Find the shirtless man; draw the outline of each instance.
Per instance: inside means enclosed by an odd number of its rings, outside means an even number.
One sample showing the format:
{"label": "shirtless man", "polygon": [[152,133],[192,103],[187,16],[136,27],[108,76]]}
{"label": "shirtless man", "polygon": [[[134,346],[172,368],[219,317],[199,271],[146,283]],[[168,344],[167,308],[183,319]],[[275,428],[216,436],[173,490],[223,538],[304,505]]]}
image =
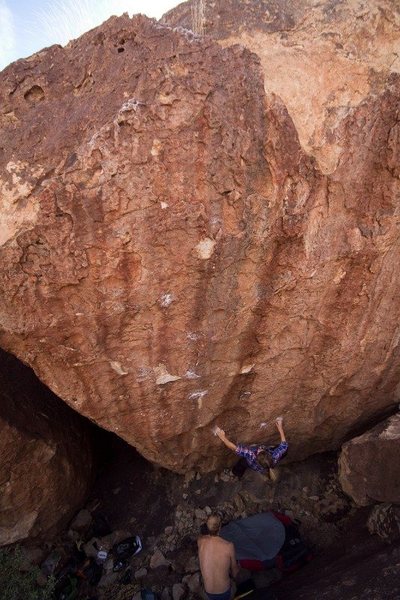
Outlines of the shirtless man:
{"label": "shirtless man", "polygon": [[230,576],[235,578],[239,571],[235,556],[235,550],[233,544],[219,537],[221,525],[221,520],[219,516],[215,515],[210,515],[206,522],[208,534],[198,537],[198,551],[200,567],[207,596],[209,600],[231,600],[231,585]]}

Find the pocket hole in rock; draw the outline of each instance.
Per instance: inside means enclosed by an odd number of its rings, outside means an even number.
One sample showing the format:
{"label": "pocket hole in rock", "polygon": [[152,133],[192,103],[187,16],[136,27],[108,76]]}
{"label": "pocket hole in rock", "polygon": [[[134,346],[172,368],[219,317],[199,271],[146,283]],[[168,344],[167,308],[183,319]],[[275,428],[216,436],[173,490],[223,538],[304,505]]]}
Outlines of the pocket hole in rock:
{"label": "pocket hole in rock", "polygon": [[35,104],[44,100],[45,96],[44,90],[38,85],[34,85],[24,93],[24,98],[27,102],[31,104]]}

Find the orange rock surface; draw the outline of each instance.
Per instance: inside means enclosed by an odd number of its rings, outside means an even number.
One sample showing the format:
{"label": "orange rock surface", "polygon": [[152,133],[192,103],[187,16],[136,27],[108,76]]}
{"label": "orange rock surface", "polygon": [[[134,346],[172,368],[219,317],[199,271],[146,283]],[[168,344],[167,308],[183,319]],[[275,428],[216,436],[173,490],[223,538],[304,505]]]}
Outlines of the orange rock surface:
{"label": "orange rock surface", "polygon": [[[232,439],[276,441],[274,428],[263,425],[283,413],[294,459],[339,446],[350,429],[370,420],[399,399],[399,224],[398,220],[400,137],[398,104],[400,89],[395,57],[381,68],[370,56],[383,58],[396,35],[399,11],[377,11],[376,26],[383,33],[370,39],[369,53],[359,49],[355,63],[370,78],[355,96],[349,62],[339,51],[340,76],[323,77],[315,66],[325,58],[311,42],[316,37],[330,49],[338,21],[319,18],[322,8],[304,12],[305,26],[292,29],[284,14],[276,31],[257,27],[244,10],[217,34],[226,48],[179,27],[173,29],[141,17],[113,19],[64,48],[52,47],[1,72],[0,208],[2,219],[0,246],[0,345],[31,365],[41,380],[76,410],[125,439],[150,460],[182,472],[194,467],[207,471],[227,460],[225,450],[209,429],[217,422]],[[352,2],[342,20],[349,32],[351,18],[362,29]],[[301,74],[293,71],[301,33],[304,43]],[[261,59],[233,41],[245,42],[252,38]],[[271,76],[265,68],[271,56]]]}

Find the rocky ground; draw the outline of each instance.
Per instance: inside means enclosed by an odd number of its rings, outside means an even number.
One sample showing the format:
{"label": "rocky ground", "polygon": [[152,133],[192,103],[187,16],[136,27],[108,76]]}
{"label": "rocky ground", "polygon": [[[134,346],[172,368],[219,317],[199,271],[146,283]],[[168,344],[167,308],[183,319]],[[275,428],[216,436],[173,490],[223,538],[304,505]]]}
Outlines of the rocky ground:
{"label": "rocky ground", "polygon": [[[314,456],[306,461],[282,466],[278,483],[268,482],[252,471],[247,471],[241,481],[234,477],[229,469],[204,475],[194,472],[182,476],[154,467],[114,436],[105,436],[101,442],[105,457],[100,473],[85,508],[71,524],[69,530],[54,543],[44,548],[29,549],[28,554],[37,561],[47,557],[47,571],[54,570],[59,580],[80,548],[78,574],[68,574],[63,578],[70,590],[78,583],[79,590],[71,598],[96,598],[100,600],[138,600],[140,589],[147,588],[159,593],[163,600],[202,599],[201,583],[197,559],[196,540],[201,527],[210,511],[218,511],[225,522],[271,509],[278,510],[300,520],[301,533],[315,554],[315,560],[300,572],[282,580],[277,570],[255,575],[256,584],[260,587],[272,584],[276,598],[289,598],[301,582],[303,586],[320,577],[323,584],[328,585],[327,577],[335,572],[332,568],[321,578],[326,567],[345,554],[344,549],[363,562],[368,573],[372,566],[364,560],[380,551],[385,565],[394,565],[387,574],[388,578],[399,576],[394,554],[387,563],[388,546],[376,536],[369,536],[367,522],[371,508],[358,509],[342,492],[337,479],[337,456],[333,453]],[[119,570],[115,571],[118,560],[115,554],[115,545],[123,539],[139,534],[144,548],[139,554],[124,561]],[[340,598],[359,598],[350,594],[360,577],[346,577],[346,564],[342,564],[345,595],[342,585]],[[315,597],[337,598],[334,594],[324,596],[316,584],[301,597],[309,599]],[[108,552],[107,558],[94,573],[88,562],[94,565],[99,549]],[[333,579],[336,586],[341,582],[337,572]],[[398,547],[390,545],[391,553]],[[89,584],[98,578],[96,586]],[[396,596],[385,595],[380,597],[391,598]],[[358,551],[362,546],[363,554]]]}

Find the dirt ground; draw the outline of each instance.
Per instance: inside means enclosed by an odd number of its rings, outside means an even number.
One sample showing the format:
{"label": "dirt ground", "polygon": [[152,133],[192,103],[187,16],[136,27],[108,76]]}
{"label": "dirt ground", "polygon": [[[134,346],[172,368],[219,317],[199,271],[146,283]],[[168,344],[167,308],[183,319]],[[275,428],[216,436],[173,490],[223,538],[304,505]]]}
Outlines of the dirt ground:
{"label": "dirt ground", "polygon": [[[239,480],[232,476],[229,467],[222,472],[204,475],[189,473],[184,477],[153,466],[113,435],[110,439],[111,451],[101,470],[87,505],[107,517],[112,529],[124,529],[141,536],[144,543],[144,552],[134,559],[134,569],[148,568],[148,575],[141,584],[158,590],[171,588],[174,582],[179,582],[186,572],[181,564],[196,558],[196,541],[201,523],[201,511],[210,510],[219,512],[225,521],[272,509],[283,512],[300,521],[300,531],[317,558],[302,573],[291,575],[289,589],[286,583],[275,578],[275,593],[287,599],[296,580],[304,585],[311,576],[313,580],[327,562],[331,564],[342,556],[344,539],[347,550],[365,547],[370,554],[379,550],[383,544],[377,537],[372,540],[365,527],[369,509],[359,509],[343,494],[337,479],[337,457],[335,453],[318,455],[300,463],[281,465],[279,482],[272,484],[250,470]],[[158,547],[171,564],[169,572],[149,569],[149,559]],[[124,598],[124,590],[116,583],[110,596],[118,592]],[[137,588],[134,583],[131,589],[126,589],[126,597]]]}
{"label": "dirt ground", "polygon": [[[193,599],[202,597],[198,568],[196,540],[207,514],[218,511],[225,523],[238,518],[269,510],[276,510],[300,521],[300,532],[316,558],[300,571],[282,579],[277,569],[258,577],[261,586],[272,585],[271,592],[261,597],[279,600],[303,599],[354,600],[364,597],[363,585],[374,570],[373,557],[378,556],[376,564],[396,565],[395,546],[389,547],[375,536],[370,536],[366,528],[369,509],[359,509],[342,493],[337,477],[337,458],[335,453],[317,455],[297,464],[286,464],[282,461],[278,481],[274,484],[249,469],[240,481],[231,474],[230,468],[201,476],[193,471],[182,476],[152,465],[113,434],[102,434],[99,439],[100,458],[98,474],[86,506],[94,519],[102,518],[109,524],[110,530],[121,538],[138,534],[143,542],[143,551],[131,559],[120,573],[109,572],[95,588],[83,584],[78,598],[105,600],[136,600],[138,590],[145,588],[158,592],[163,600],[172,598]],[[399,575],[393,567],[379,587],[386,590],[385,596],[371,595],[365,597],[385,600],[399,597],[390,595],[388,591],[397,587],[389,582]],[[63,545],[71,548],[71,531],[48,549]],[[80,536],[87,542],[90,532]],[[371,584],[369,588],[373,594],[375,589]]]}
{"label": "dirt ground", "polygon": [[342,493],[336,477],[336,457],[335,453],[319,455],[295,465],[283,465],[280,471],[280,480],[275,484],[266,481],[256,473],[248,470],[240,481],[230,474],[230,467],[219,473],[212,473],[201,476],[193,472],[182,476],[152,465],[117,437],[110,435],[108,439],[109,447],[87,503],[93,514],[100,513],[106,517],[112,529],[124,529],[140,535],[149,549],[154,537],[159,535],[168,526],[176,526],[176,510],[178,506],[188,510],[203,509],[207,506],[221,514],[226,522],[234,515],[249,514],[271,509],[286,512],[291,516],[300,520],[303,533],[311,545],[319,550],[328,548],[340,535],[343,517],[355,509],[349,499]]}

